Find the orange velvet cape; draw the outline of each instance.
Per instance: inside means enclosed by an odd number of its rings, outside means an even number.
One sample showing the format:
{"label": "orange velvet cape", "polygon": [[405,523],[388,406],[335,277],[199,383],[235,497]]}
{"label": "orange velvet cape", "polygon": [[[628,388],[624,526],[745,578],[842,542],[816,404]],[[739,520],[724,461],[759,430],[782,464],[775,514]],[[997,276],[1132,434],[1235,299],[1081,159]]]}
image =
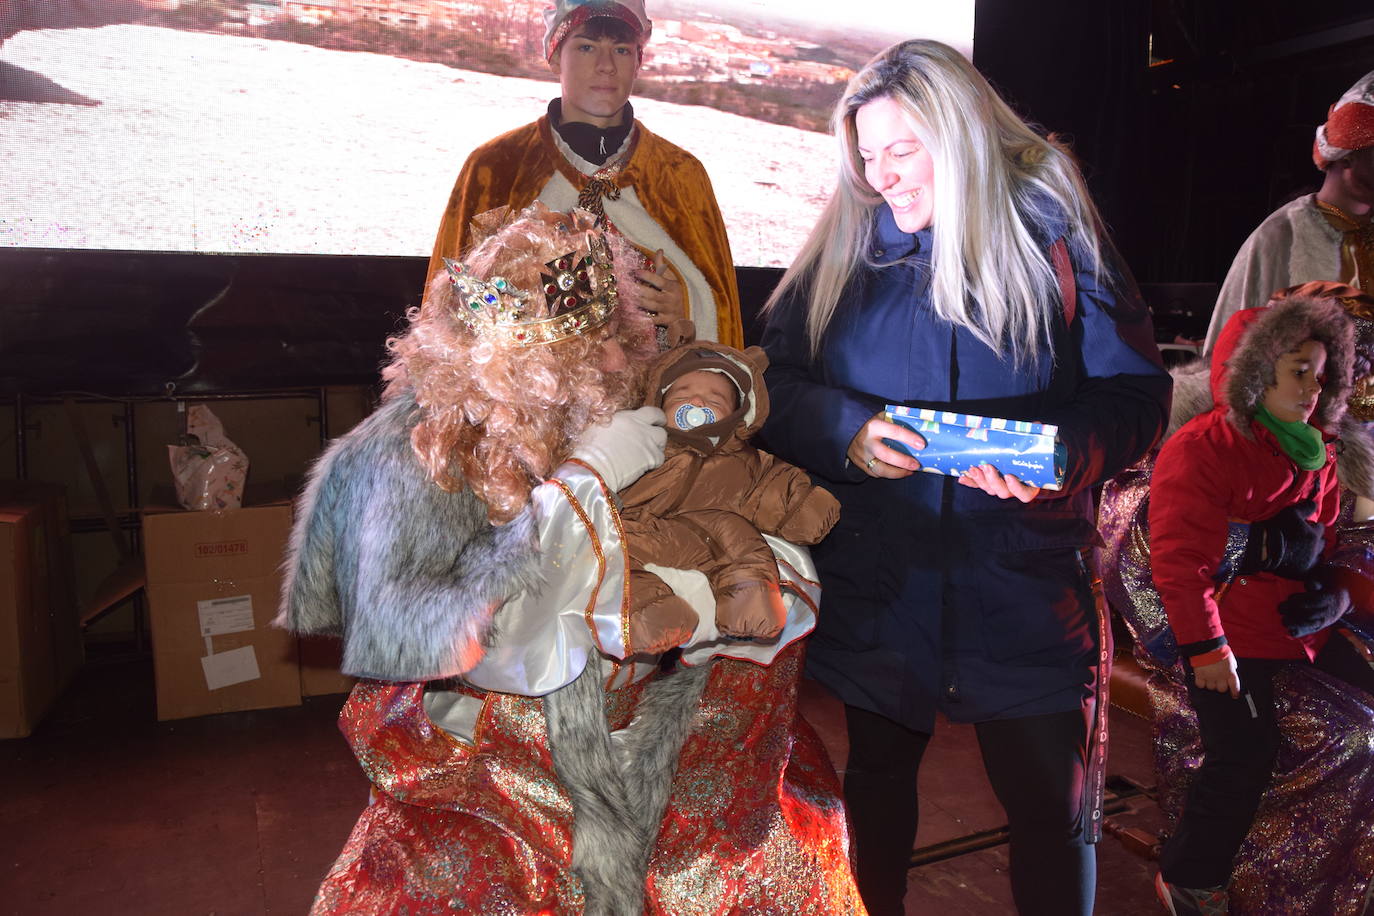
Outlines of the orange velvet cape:
{"label": "orange velvet cape", "polygon": [[[742,348],[743,342],[739,295],[725,225],[703,165],[689,153],[648,131],[636,120],[632,150],[615,180],[617,187],[632,186],[646,213],[666,231],[703,274],[716,300],[719,343]],[[458,258],[471,241],[471,217],[505,204],[519,210],[534,201],[557,170],[580,192],[588,179],[563,157],[554,141],[551,123],[546,114],[536,121],[495,138],[474,150],[459,174],[442,219],[427,274],[430,280],[443,265],[443,257]]]}

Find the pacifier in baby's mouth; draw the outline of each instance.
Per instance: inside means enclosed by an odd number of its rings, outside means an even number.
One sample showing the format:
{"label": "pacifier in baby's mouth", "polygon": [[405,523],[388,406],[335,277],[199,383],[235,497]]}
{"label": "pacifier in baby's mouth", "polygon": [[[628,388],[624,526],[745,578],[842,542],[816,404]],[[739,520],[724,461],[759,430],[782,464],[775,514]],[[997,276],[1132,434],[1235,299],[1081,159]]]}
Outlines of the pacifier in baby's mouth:
{"label": "pacifier in baby's mouth", "polygon": [[714,423],[717,419],[713,410],[708,407],[689,404],[683,404],[676,409],[674,416],[675,425],[680,429],[694,429],[706,425]]}

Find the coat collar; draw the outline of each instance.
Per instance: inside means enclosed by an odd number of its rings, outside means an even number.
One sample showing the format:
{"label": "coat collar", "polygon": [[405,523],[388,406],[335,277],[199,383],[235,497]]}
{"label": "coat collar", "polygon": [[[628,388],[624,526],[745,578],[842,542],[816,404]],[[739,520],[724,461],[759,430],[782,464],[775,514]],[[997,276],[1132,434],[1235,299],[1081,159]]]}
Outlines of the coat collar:
{"label": "coat collar", "polygon": [[879,204],[875,211],[874,224],[869,254],[875,264],[882,265],[891,264],[924,251],[930,251],[933,229],[928,227],[916,233],[907,233],[897,227],[894,217],[888,204],[884,202]]}

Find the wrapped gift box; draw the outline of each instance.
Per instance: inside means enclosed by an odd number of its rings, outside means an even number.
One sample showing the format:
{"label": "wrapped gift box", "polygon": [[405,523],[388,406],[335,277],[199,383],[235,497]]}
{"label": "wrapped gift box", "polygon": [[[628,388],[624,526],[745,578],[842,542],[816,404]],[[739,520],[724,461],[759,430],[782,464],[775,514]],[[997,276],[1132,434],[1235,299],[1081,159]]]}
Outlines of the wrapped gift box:
{"label": "wrapped gift box", "polygon": [[991,464],[1002,474],[1014,476],[1025,483],[1047,489],[1058,489],[1063,483],[1065,452],[1057,437],[1057,427],[1033,422],[984,417],[925,408],[886,405],[885,414],[888,421],[906,426],[922,436],[927,444],[925,450],[913,451],[896,441],[885,440],[886,444],[911,455],[921,462],[923,471],[958,477],[974,465]]}

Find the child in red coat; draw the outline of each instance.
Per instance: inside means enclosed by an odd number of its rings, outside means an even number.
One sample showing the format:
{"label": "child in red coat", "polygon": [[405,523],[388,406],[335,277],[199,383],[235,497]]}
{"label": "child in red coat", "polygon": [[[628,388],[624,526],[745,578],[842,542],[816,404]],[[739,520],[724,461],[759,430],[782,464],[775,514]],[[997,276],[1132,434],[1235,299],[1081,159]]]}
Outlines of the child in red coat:
{"label": "child in red coat", "polygon": [[1157,890],[1170,913],[1224,913],[1232,860],[1248,832],[1277,754],[1279,736],[1273,702],[1273,678],[1287,666],[1310,664],[1374,693],[1374,672],[1345,638],[1333,637],[1329,627],[1350,609],[1349,594],[1323,562],[1290,578],[1271,572],[1248,573],[1226,581],[1239,564],[1238,547],[1229,536],[1231,521],[1262,521],[1308,502],[1311,521],[1327,527],[1326,554],[1332,549],[1339,502],[1334,440],[1351,386],[1354,326],[1338,301],[1296,287],[1261,308],[1236,312],[1222,331],[1210,365],[1214,408],[1190,421],[1160,449],[1150,488],[1149,523],[1153,578],[1191,678],[1189,698],[1197,713],[1205,755],[1177,828],[1163,848]]}

